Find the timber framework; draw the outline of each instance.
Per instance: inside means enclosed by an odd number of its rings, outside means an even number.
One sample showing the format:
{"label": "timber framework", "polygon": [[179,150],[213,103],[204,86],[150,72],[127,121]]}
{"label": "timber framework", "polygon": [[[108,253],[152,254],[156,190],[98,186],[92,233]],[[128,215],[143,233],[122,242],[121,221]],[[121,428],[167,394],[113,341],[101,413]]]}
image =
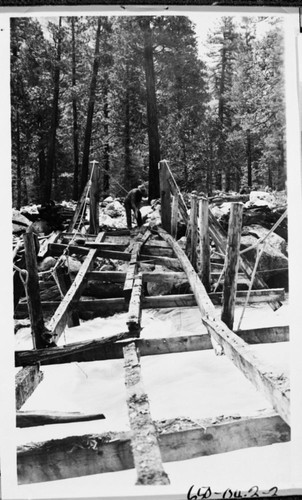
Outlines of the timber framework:
{"label": "timber framework", "polygon": [[[270,289],[262,279],[255,276],[253,263],[240,252],[240,239],[242,219],[242,202],[232,202],[228,235],[224,232],[210,210],[207,198],[192,194],[190,214],[166,160],[159,163],[161,194],[161,227],[143,227],[134,231],[120,230],[99,232],[97,225],[98,213],[92,213],[94,234],[82,235],[76,240],[74,228],[80,217],[84,199],[90,188],[90,184],[86,186],[68,231],[52,233],[43,250],[45,254],[60,257],[68,251],[81,256],[82,264],[73,281],[63,274],[59,266],[54,271],[56,282],[62,297],[61,301],[42,301],[39,295],[38,273],[32,232],[24,234],[24,245],[27,273],[26,277],[27,301],[19,300],[15,314],[28,312],[30,318],[34,349],[15,352],[15,366],[21,368],[16,376],[17,427],[24,427],[102,419],[104,414],[29,412],[22,411],[23,405],[44,377],[40,365],[96,361],[124,358],[125,396],[127,403],[131,432],[114,432],[68,437],[19,447],[17,453],[18,480],[20,484],[55,480],[136,468],[137,484],[162,485],[170,482],[164,467],[165,462],[182,460],[254,446],[261,446],[290,440],[290,391],[288,378],[271,371],[250,350],[250,344],[289,341],[289,327],[284,326],[234,331],[234,310],[237,303],[267,302],[275,311],[284,301],[284,288]],[[266,398],[274,410],[258,417],[232,419],[216,423],[210,418],[206,426],[188,425],[185,430],[171,430],[162,422],[153,420],[151,407],[141,376],[140,357],[213,349],[219,355],[225,355]],[[148,339],[141,338],[141,320],[143,309],[189,307],[198,306],[207,334]],[[124,332],[95,340],[73,343],[58,347],[57,343],[65,328],[79,325],[78,313],[82,310],[92,310],[100,316],[115,312],[128,312]],[[123,284],[122,297],[102,299],[87,299],[81,295],[90,280]],[[190,293],[184,294],[144,297],[144,287],[147,282],[186,283]],[[99,256],[128,262],[126,271],[93,271],[94,260]],[[213,271],[213,258],[210,251],[210,240],[217,250],[216,263],[220,259],[223,265],[223,292],[210,292],[210,283],[222,274]],[[187,240],[185,250],[176,242],[177,222],[180,217],[187,227]],[[142,270],[141,262],[152,262],[169,268],[166,272],[151,272]],[[243,273],[250,281],[251,285],[247,291],[237,291],[238,273]],[[42,315],[52,310],[52,316],[46,327]],[[221,318],[217,314],[216,304],[222,304]]]}

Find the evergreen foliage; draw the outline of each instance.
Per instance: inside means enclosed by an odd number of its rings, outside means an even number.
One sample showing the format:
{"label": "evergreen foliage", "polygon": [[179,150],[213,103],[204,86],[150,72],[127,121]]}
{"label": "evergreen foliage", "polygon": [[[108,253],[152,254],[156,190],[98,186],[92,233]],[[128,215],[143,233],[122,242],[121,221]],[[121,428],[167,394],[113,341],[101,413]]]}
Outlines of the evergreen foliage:
{"label": "evergreen foliage", "polygon": [[[104,17],[74,17],[55,19],[11,18],[11,101],[13,205],[17,207],[32,202],[39,203],[49,200],[78,199],[87,180],[92,159],[99,161],[103,172],[103,195],[125,196],[126,191],[149,179],[149,197],[158,197],[158,159],[167,159],[183,192],[195,190],[211,194],[216,189],[240,191],[243,187],[285,189],[285,108],[283,70],[283,43],[282,22],[278,19],[246,17],[240,18],[222,17],[208,36],[206,53],[200,56],[194,23],[186,16]],[[258,35],[261,24],[268,26],[264,34]]]}

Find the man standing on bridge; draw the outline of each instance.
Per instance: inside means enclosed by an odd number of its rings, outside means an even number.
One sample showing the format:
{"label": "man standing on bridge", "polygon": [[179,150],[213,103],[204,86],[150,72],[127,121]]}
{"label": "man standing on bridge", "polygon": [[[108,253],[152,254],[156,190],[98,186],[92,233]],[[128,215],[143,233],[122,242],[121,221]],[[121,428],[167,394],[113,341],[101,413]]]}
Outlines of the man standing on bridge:
{"label": "man standing on bridge", "polygon": [[132,225],[131,220],[131,214],[132,216],[131,210],[133,210],[137,223],[139,228],[142,224],[142,217],[139,209],[142,199],[143,198],[147,198],[148,194],[146,189],[143,184],[129,191],[125,199],[124,204],[126,212],[127,224],[128,229],[131,229]]}

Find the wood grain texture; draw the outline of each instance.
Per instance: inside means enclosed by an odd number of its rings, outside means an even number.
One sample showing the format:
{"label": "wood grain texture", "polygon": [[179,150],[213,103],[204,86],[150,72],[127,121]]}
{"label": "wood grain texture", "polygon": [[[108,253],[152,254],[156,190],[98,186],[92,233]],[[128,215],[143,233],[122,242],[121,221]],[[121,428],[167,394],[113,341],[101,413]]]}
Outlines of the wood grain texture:
{"label": "wood grain texture", "polygon": [[[41,443],[30,444],[18,447],[17,453],[18,479],[19,484],[48,481],[130,469],[134,467],[134,461],[129,432],[118,433],[108,432],[104,434],[95,435],[73,436]],[[153,424],[157,430],[163,462],[179,461],[219,453],[224,453],[244,448],[282,443],[290,440],[290,430],[287,424],[277,415],[269,412],[251,417],[196,419],[192,422],[187,421],[184,430],[178,431],[172,429],[184,427],[182,419],[171,419],[163,422],[159,421]]]}
{"label": "wood grain texture", "polygon": [[[123,348],[128,337],[132,336],[127,332],[118,335],[96,340],[72,343],[62,347],[56,347],[50,349],[15,351],[15,367],[30,365],[38,362],[44,365],[56,364],[72,362],[85,362],[112,359],[119,359],[123,357]],[[144,339],[144,338],[135,339],[135,344],[139,348],[140,356],[158,355],[183,352],[213,349],[209,334],[197,335],[186,335],[182,336]],[[289,340],[289,326],[279,326],[246,330],[241,330],[235,333],[246,342],[250,344],[286,342]]]}
{"label": "wood grain texture", "polygon": [[125,380],[127,395],[127,400],[128,412],[131,430],[131,444],[135,466],[137,474],[137,480],[136,484],[153,485],[165,485],[170,483],[168,476],[164,470],[158,441],[156,428],[150,414],[150,407],[148,397],[145,391],[141,377],[141,370],[136,347],[134,341],[123,347],[125,374]]}

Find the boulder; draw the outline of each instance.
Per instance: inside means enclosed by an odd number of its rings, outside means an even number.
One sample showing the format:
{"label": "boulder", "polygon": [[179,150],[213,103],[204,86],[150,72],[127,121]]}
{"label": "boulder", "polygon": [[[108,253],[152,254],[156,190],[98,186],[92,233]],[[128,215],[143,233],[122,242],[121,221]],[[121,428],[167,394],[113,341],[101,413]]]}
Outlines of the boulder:
{"label": "boulder", "polygon": [[248,206],[252,205],[261,206],[266,205],[270,207],[275,206],[275,198],[273,194],[265,191],[251,191],[250,193],[250,197],[249,202],[247,202]]}
{"label": "boulder", "polygon": [[51,269],[55,266],[56,262],[56,259],[50,256],[49,256],[45,258],[40,262],[38,264],[38,272],[43,272]]}
{"label": "boulder", "polygon": [[[261,274],[259,274],[270,287],[287,287],[288,273],[288,257],[282,252],[286,252],[286,242],[277,235],[273,234],[267,238],[264,250],[260,259],[257,270]],[[268,230],[259,226],[244,227],[241,239],[241,249],[246,248],[257,243],[259,239],[269,232]],[[255,262],[257,250],[256,246],[244,254],[251,262]]]}
{"label": "boulder", "polygon": [[[286,257],[288,256],[287,248],[288,246],[286,240],[280,236],[273,232],[268,236],[266,241],[273,247]],[[264,238],[268,234],[269,230],[265,228],[258,224],[253,224],[243,228],[243,234],[249,234],[256,237],[257,239]]]}
{"label": "boulder", "polygon": [[118,229],[125,228],[126,226],[126,218],[125,213],[118,217],[113,218],[111,217],[107,214],[103,212],[100,213],[99,222],[100,228],[101,230],[112,229]]}
{"label": "boulder", "polygon": [[[159,282],[148,282],[146,287],[148,295],[151,296],[167,295],[171,294],[171,292],[173,288],[173,283]],[[155,272],[164,272],[165,270],[162,266],[156,265],[154,271]]]}
{"label": "boulder", "polygon": [[31,221],[17,210],[13,209],[12,219],[13,225],[13,234],[20,234],[26,231],[27,228],[31,225]]}
{"label": "boulder", "polygon": [[113,201],[108,203],[104,209],[104,213],[108,215],[112,218],[116,218],[121,216],[124,214],[125,210],[123,206],[119,201],[115,200]]}

